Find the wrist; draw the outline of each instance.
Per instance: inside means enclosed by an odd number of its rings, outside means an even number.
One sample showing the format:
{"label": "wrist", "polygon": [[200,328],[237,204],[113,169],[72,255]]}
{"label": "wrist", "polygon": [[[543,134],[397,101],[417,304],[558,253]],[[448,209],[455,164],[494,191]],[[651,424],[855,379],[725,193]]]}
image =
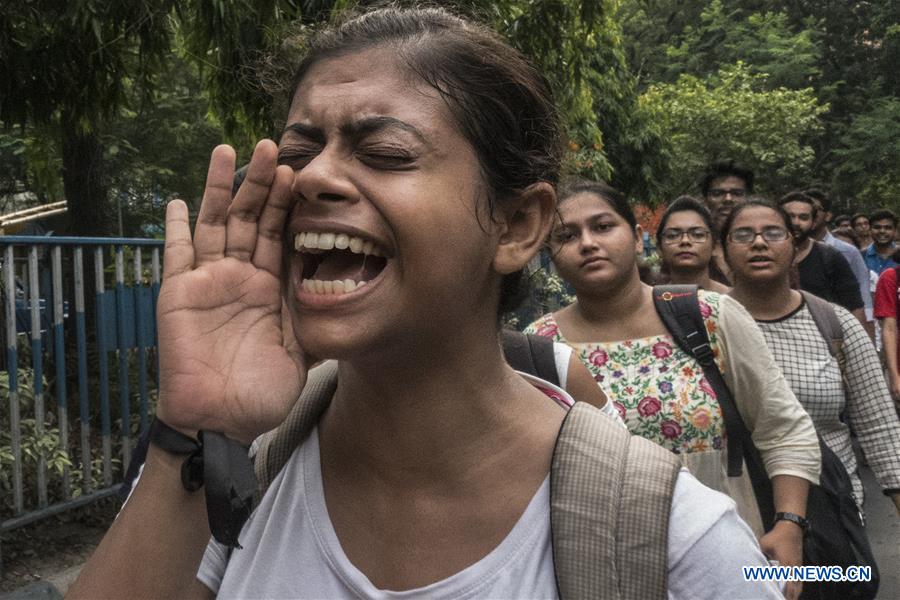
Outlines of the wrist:
{"label": "wrist", "polygon": [[203,484],[203,443],[197,436],[191,436],[168,425],[160,417],[156,417],[151,425],[149,435],[150,447],[162,451],[156,454],[166,454],[172,459],[181,461],[181,478],[184,488],[190,492],[198,490]]}
{"label": "wrist", "polygon": [[170,428],[190,438],[197,439],[200,428],[191,427],[182,425],[178,418],[177,411],[173,414],[165,409],[165,402],[159,402],[156,409],[155,418],[161,420]]}
{"label": "wrist", "polygon": [[792,531],[801,536],[807,532],[809,528],[809,521],[803,516],[795,513],[787,512],[777,512],[774,518],[773,529],[777,527],[786,532]]}

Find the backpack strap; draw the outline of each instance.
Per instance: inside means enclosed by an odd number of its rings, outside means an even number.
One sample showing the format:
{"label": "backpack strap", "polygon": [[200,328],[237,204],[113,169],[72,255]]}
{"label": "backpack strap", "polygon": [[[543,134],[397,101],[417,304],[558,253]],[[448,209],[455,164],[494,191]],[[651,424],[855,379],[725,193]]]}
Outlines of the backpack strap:
{"label": "backpack strap", "polygon": [[594,407],[578,401],[569,411],[560,430],[554,451],[550,479],[552,540],[557,584],[561,598],[662,599],[667,598],[668,550],[668,531],[672,496],[680,465],[678,457],[646,439],[631,435]]}
{"label": "backpack strap", "polygon": [[254,465],[259,485],[258,499],[262,497],[271,483],[290,458],[293,453],[308,436],[331,401],[337,386],[337,361],[329,360],[309,371],[306,384],[300,396],[285,421],[275,429],[258,438]]}
{"label": "backpack strap", "polygon": [[844,337],[842,327],[833,306],[827,301],[807,291],[800,290],[815,324],[821,335],[828,345],[829,351],[837,361],[843,377],[845,370],[845,356],[843,350]]}
{"label": "backpack strap", "polygon": [[742,436],[737,434],[741,429],[746,429],[714,358],[699,305],[698,288],[693,285],[666,285],[653,287],[653,295],[654,305],[661,319],[679,347],[700,364],[706,378],[715,392],[725,420],[728,468],[729,477],[741,476],[742,469]]}
{"label": "backpack strap", "polygon": [[560,385],[556,364],[553,342],[551,339],[522,333],[507,329],[502,329],[500,339],[505,358],[510,365],[516,370],[534,375],[557,386]]}
{"label": "backpack strap", "polygon": [[763,525],[768,528],[774,520],[774,500],[772,486],[762,458],[752,439],[752,435],[743,420],[731,393],[717,364],[711,348],[704,320],[700,311],[697,287],[692,285],[668,285],[654,287],[653,293],[654,305],[661,319],[679,346],[699,363],[707,380],[712,388],[722,412],[725,424],[727,455],[727,473],[729,477],[741,476],[743,464],[746,464]]}

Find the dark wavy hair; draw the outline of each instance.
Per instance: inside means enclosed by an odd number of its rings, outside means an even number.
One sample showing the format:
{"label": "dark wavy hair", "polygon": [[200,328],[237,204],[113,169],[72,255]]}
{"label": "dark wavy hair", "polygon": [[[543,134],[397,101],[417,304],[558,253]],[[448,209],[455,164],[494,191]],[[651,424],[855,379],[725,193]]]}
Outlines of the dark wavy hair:
{"label": "dark wavy hair", "polygon": [[704,197],[708,196],[709,190],[713,182],[717,180],[732,176],[741,179],[744,183],[748,194],[752,193],[754,188],[754,181],[755,177],[753,171],[739,165],[733,160],[711,163],[705,171],[700,183],[701,192]]}
{"label": "dark wavy hair", "polygon": [[[294,75],[291,95],[295,93],[310,68],[322,60],[383,46],[395,53],[399,62],[440,94],[462,134],[476,153],[487,190],[489,214],[493,215],[497,204],[518,194],[532,184],[544,181],[556,187],[559,180],[562,156],[560,122],[549,83],[527,58],[489,28],[453,14],[443,8],[411,8],[387,7],[345,16],[343,20],[315,33],[306,46],[306,53]],[[502,314],[515,308],[527,293],[522,270],[503,277],[498,311]]]}
{"label": "dark wavy hair", "polygon": [[633,231],[637,225],[637,221],[633,211],[626,197],[620,192],[605,182],[582,179],[573,179],[565,181],[558,193],[558,205],[576,195],[584,193],[592,194],[605,201],[612,207],[614,211],[626,221]]}
{"label": "dark wavy hair", "polygon": [[874,211],[868,216],[870,224],[882,220],[890,220],[895,228],[898,224],[898,217],[891,209],[883,208]]}
{"label": "dark wavy hair", "polygon": [[787,203],[798,202],[809,204],[812,210],[811,214],[814,221],[819,214],[819,208],[814,197],[809,195],[804,191],[792,191],[785,194],[778,200],[777,205],[782,209]]}

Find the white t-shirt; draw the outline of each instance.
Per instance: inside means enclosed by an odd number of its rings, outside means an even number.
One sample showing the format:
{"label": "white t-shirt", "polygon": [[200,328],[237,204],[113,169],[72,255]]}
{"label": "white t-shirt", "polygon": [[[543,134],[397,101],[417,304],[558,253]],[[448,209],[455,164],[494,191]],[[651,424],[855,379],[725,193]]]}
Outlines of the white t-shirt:
{"label": "white t-shirt", "polygon": [[567,381],[567,374],[571,355],[573,351],[571,347],[566,344],[558,342],[553,342],[554,348],[554,354],[556,369],[561,388],[565,389]]}
{"label": "white t-shirt", "polygon": [[[455,575],[421,588],[399,592],[378,589],[346,558],[326,510],[321,473],[317,429],[298,449],[274,481],[241,532],[242,550],[234,550],[228,561],[226,549],[214,541],[209,543],[198,573],[198,579],[223,598],[367,598],[390,599],[413,598],[445,599],[484,598],[557,598],[557,592],[552,555],[549,501],[549,478],[545,480],[508,536],[488,555]],[[742,580],[741,565],[767,565],[749,527],[738,517],[732,500],[703,486],[684,469],[676,480],[669,529],[669,598],[781,598],[781,593],[775,583],[749,583]]]}

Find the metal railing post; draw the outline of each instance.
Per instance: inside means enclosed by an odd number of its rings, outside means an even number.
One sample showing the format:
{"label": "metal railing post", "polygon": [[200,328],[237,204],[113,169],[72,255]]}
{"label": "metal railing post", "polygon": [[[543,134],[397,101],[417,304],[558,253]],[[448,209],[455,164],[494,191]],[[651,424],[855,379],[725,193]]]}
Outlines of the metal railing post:
{"label": "metal railing post", "polygon": [[88,394],[88,375],[86,333],[83,260],[83,246],[75,246],[73,258],[76,330],[76,344],[78,359],[79,404],[82,464],[83,476],[82,488],[84,494],[91,494],[93,487],[93,465],[90,441],[90,400]]}
{"label": "metal railing post", "polygon": [[124,247],[118,244],[115,248],[115,276],[116,306],[117,348],[120,407],[121,422],[122,464],[123,471],[127,470],[130,459],[131,446],[130,439],[130,393],[128,363],[128,349],[126,343],[125,293],[124,278]]}
{"label": "metal railing post", "polygon": [[[59,447],[68,454],[69,448],[66,379],[63,318],[64,314],[64,295],[62,279],[62,261],[61,256],[62,250],[60,246],[53,246],[51,252],[51,260],[53,311],[54,353],[57,403],[58,409],[59,439]],[[67,464],[63,469],[62,479],[63,495],[67,501],[70,497],[70,470]]]}
{"label": "metal railing post", "polygon": [[95,275],[97,344],[99,357],[99,381],[100,395],[103,477],[104,486],[112,485],[111,456],[111,425],[110,421],[108,365],[104,300],[105,287],[104,278],[104,271],[103,246],[97,246],[94,250],[94,263]]}
{"label": "metal railing post", "polygon": [[21,515],[24,511],[22,462],[20,418],[18,384],[17,337],[17,317],[15,307],[15,299],[16,295],[14,249],[10,244],[5,249],[4,271],[6,291],[6,329],[7,351],[7,367],[9,386],[9,397],[11,450],[13,457],[12,473],[13,477],[13,492],[14,514]]}
{"label": "metal railing post", "polygon": [[[31,343],[34,397],[35,435],[39,441],[44,435],[44,422],[45,416],[43,396],[43,370],[39,288],[38,283],[38,265],[37,246],[30,246],[28,257],[29,295],[31,322]],[[40,508],[44,508],[48,505],[47,494],[46,471],[46,456],[43,448],[39,446],[37,454],[37,470],[38,504]]]}

